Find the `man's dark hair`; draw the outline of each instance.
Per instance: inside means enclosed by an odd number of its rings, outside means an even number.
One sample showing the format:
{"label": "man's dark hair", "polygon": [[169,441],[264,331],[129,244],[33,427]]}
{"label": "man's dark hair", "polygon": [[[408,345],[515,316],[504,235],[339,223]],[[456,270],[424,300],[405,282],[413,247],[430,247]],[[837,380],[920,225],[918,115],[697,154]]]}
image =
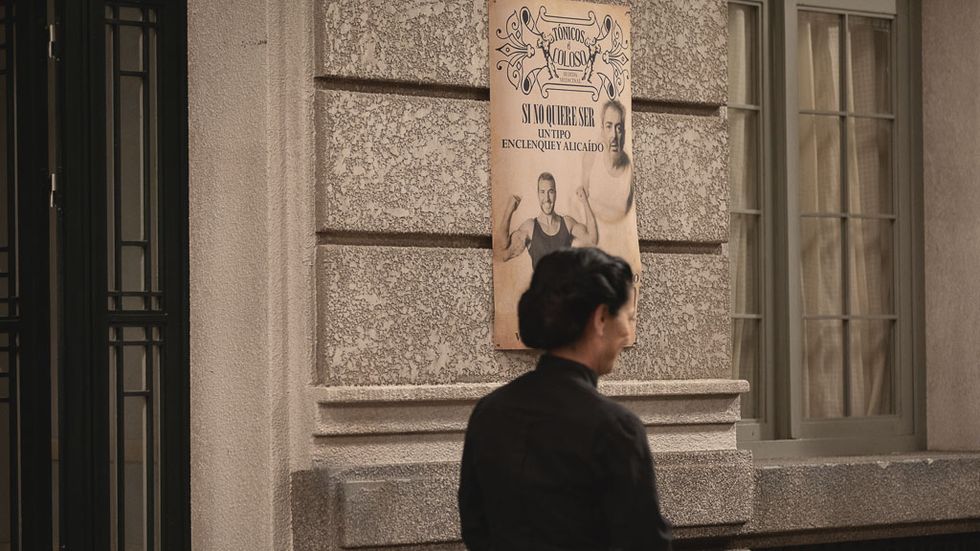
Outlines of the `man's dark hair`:
{"label": "man's dark hair", "polygon": [[576,342],[582,335],[590,316],[599,305],[606,304],[611,315],[616,315],[629,298],[633,280],[633,273],[628,263],[621,258],[610,255],[596,248],[586,247],[560,249],[541,258],[534,271],[529,288],[522,295],[518,305],[519,330],[522,341],[528,347],[545,350],[551,350]]}
{"label": "man's dark hair", "polygon": [[549,172],[543,172],[538,176],[538,181],[545,180],[545,181],[549,181],[553,184],[557,184],[554,176]]}

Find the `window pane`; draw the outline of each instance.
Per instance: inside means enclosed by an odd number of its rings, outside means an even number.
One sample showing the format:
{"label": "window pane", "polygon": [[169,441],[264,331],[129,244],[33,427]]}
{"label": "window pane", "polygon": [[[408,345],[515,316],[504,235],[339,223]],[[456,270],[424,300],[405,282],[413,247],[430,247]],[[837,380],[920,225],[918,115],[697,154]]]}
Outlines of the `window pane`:
{"label": "window pane", "polygon": [[753,319],[733,319],[732,337],[734,372],[735,378],[747,380],[751,386],[750,392],[741,396],[741,415],[743,419],[760,417],[757,406],[758,396],[763,395],[762,381],[760,365],[761,361],[760,321]]}
{"label": "window pane", "polygon": [[[157,42],[155,29],[147,29],[149,40],[149,57],[147,82],[149,103],[146,114],[149,128],[147,137],[149,142],[149,169],[148,196],[150,211],[146,225],[149,233],[148,237],[150,244],[151,290],[160,291],[160,275],[161,267],[159,259],[160,244],[159,227],[160,216],[159,199],[159,161],[157,134],[158,130],[157,119],[158,112],[157,103],[157,79],[156,68]],[[148,13],[152,16],[156,11],[151,9]]]}
{"label": "window pane", "polygon": [[0,373],[9,373],[10,355],[10,338],[9,333],[0,333]]}
{"label": "window pane", "polygon": [[840,192],[841,186],[841,126],[839,117],[829,116],[800,115],[799,120],[799,208],[802,213],[824,212],[840,212],[841,208]]}
{"label": "window pane", "polygon": [[137,7],[119,7],[119,16],[121,20],[132,21],[142,21],[142,9]]}
{"label": "window pane", "polygon": [[893,185],[892,170],[892,132],[893,122],[888,120],[860,118],[849,118],[848,124],[848,199],[850,212],[866,214],[890,214],[894,212],[892,189]]}
{"label": "window pane", "polygon": [[849,293],[850,309],[852,314],[894,314],[893,298],[894,290],[894,254],[892,234],[893,221],[888,220],[852,219],[848,221],[849,277]]}
{"label": "window pane", "polygon": [[730,158],[729,162],[731,198],[730,209],[759,209],[758,193],[760,176],[759,165],[760,158],[759,151],[759,112],[743,110],[733,108],[728,110],[729,116],[729,132]]}
{"label": "window pane", "polygon": [[123,400],[125,404],[124,433],[125,452],[124,461],[124,514],[125,544],[123,548],[127,551],[146,549],[145,535],[146,507],[145,499],[146,491],[146,449],[145,432],[146,426],[145,409],[145,397],[127,397]]}
{"label": "window pane", "polygon": [[123,380],[124,390],[129,391],[140,391],[145,390],[146,348],[141,345],[123,346]]}
{"label": "window pane", "polygon": [[891,22],[886,19],[852,16],[848,18],[848,36],[850,51],[850,65],[848,101],[848,110],[863,113],[890,113],[892,109],[891,92],[892,65],[891,44]]}
{"label": "window pane", "polygon": [[121,231],[123,240],[139,240],[144,238],[143,229],[143,86],[141,77],[120,77],[120,175]]}
{"label": "window pane", "polygon": [[759,252],[760,234],[759,219],[758,215],[748,215],[732,214],[731,219],[731,233],[729,245],[731,280],[732,312],[738,314],[760,314],[759,286]]}
{"label": "window pane", "polygon": [[[114,117],[113,42],[115,37],[113,25],[105,25],[105,65],[106,69],[105,80],[106,91],[105,98],[105,107],[106,119],[105,123],[106,139],[106,194],[107,232],[107,262],[108,290],[119,290],[119,284],[116,280],[115,267],[116,263],[115,252],[116,235],[113,221],[116,217],[115,198],[116,189],[115,174],[115,157],[114,153],[115,133]],[[106,14],[111,17],[112,13]],[[111,12],[111,8],[106,9]]]}
{"label": "window pane", "polygon": [[729,94],[729,102],[736,104],[758,105],[760,103],[758,90],[760,81],[758,43],[759,45],[759,30],[758,11],[757,7],[735,4],[729,4],[728,14],[729,36],[728,42]]}
{"label": "window pane", "polygon": [[842,322],[836,320],[804,321],[803,344],[803,364],[804,408],[807,417],[814,418],[843,417],[844,413],[843,374]]}
{"label": "window pane", "polygon": [[8,549],[12,540],[11,513],[11,448],[12,444],[10,430],[10,405],[6,400],[0,403],[0,545]]}
{"label": "window pane", "polygon": [[138,26],[123,25],[119,27],[120,43],[120,68],[125,71],[138,71],[142,70],[142,45],[143,37],[142,28]]}
{"label": "window pane", "polygon": [[143,252],[141,248],[137,246],[127,246],[122,248],[122,290],[131,292],[134,291],[142,291],[144,282],[143,276],[144,272],[143,268],[144,264]]}
{"label": "window pane", "polygon": [[803,11],[799,12],[797,65],[798,69],[798,95],[800,109],[811,109],[840,111],[840,90],[841,32],[842,18],[837,15]]}
{"label": "window pane", "polygon": [[832,314],[844,314],[842,299],[841,253],[842,249],[841,230],[841,220],[834,218],[802,218],[800,222],[800,250],[801,256],[802,302],[805,315]]}
{"label": "window pane", "polygon": [[892,385],[893,371],[892,355],[893,345],[892,340],[893,322],[889,320],[855,320],[850,323],[849,331],[850,341],[850,372],[851,416],[885,415],[893,413]]}

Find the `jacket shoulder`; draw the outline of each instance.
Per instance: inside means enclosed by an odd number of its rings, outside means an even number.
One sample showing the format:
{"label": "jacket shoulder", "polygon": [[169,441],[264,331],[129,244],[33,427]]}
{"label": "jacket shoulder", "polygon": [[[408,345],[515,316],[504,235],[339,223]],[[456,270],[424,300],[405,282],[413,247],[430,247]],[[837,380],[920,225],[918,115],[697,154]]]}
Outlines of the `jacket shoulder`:
{"label": "jacket shoulder", "polygon": [[599,395],[599,408],[601,419],[604,423],[630,432],[645,431],[644,425],[638,416],[632,411],[625,406],[614,400],[605,396]]}

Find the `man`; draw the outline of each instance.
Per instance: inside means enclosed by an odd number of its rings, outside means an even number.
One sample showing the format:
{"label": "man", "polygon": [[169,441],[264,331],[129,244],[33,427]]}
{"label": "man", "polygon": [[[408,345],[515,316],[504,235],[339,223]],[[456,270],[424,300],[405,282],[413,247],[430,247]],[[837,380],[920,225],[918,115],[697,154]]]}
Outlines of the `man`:
{"label": "man", "polygon": [[600,119],[600,139],[604,146],[601,152],[583,155],[583,187],[593,200],[593,207],[596,215],[601,221],[613,223],[622,219],[633,205],[632,170],[629,154],[625,150],[626,144],[625,109],[621,103],[612,99],[604,105]]}
{"label": "man", "polygon": [[670,549],[671,532],[659,509],[652,460],[644,425],[632,412],[597,391],[597,377],[610,373],[622,348],[634,339],[636,298],[631,267],[623,260],[593,248],[573,248],[554,252],[540,260],[528,290],[521,297],[518,308],[521,338],[528,346],[546,351],[535,369],[487,395],[473,408],[465,438],[458,495],[462,537],[469,550],[545,551],[582,550],[652,551]]}
{"label": "man", "polygon": [[601,152],[583,154],[582,186],[590,197],[596,218],[600,238],[596,245],[607,253],[626,259],[638,274],[641,266],[636,223],[635,218],[631,160],[626,148],[626,111],[620,102],[613,100],[606,103],[601,111],[599,137],[604,146]]}
{"label": "man", "polygon": [[585,214],[585,224],[580,223],[572,216],[556,214],[554,209],[556,197],[556,184],[554,176],[546,171],[539,175],[537,183],[537,194],[541,213],[534,218],[530,218],[520,225],[516,231],[509,233],[513,215],[521,201],[521,197],[516,195],[509,198],[501,220],[495,229],[494,242],[494,254],[500,261],[508,261],[520,255],[525,250],[529,252],[534,270],[542,257],[553,251],[572,246],[574,238],[587,246],[595,246],[598,241],[598,232],[587,192],[581,187],[576,190],[576,197],[582,204]]}

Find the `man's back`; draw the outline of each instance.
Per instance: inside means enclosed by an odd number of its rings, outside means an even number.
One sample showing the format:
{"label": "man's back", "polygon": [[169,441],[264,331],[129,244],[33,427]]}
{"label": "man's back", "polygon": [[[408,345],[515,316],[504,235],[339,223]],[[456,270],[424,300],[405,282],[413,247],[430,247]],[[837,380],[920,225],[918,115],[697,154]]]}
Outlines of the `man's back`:
{"label": "man's back", "polygon": [[580,364],[545,354],[537,368],[485,397],[474,411],[469,424],[461,474],[460,509],[464,541],[470,549],[548,550],[669,549],[669,528],[659,513],[653,478],[653,470],[644,427],[632,413],[597,392],[595,372]]}

